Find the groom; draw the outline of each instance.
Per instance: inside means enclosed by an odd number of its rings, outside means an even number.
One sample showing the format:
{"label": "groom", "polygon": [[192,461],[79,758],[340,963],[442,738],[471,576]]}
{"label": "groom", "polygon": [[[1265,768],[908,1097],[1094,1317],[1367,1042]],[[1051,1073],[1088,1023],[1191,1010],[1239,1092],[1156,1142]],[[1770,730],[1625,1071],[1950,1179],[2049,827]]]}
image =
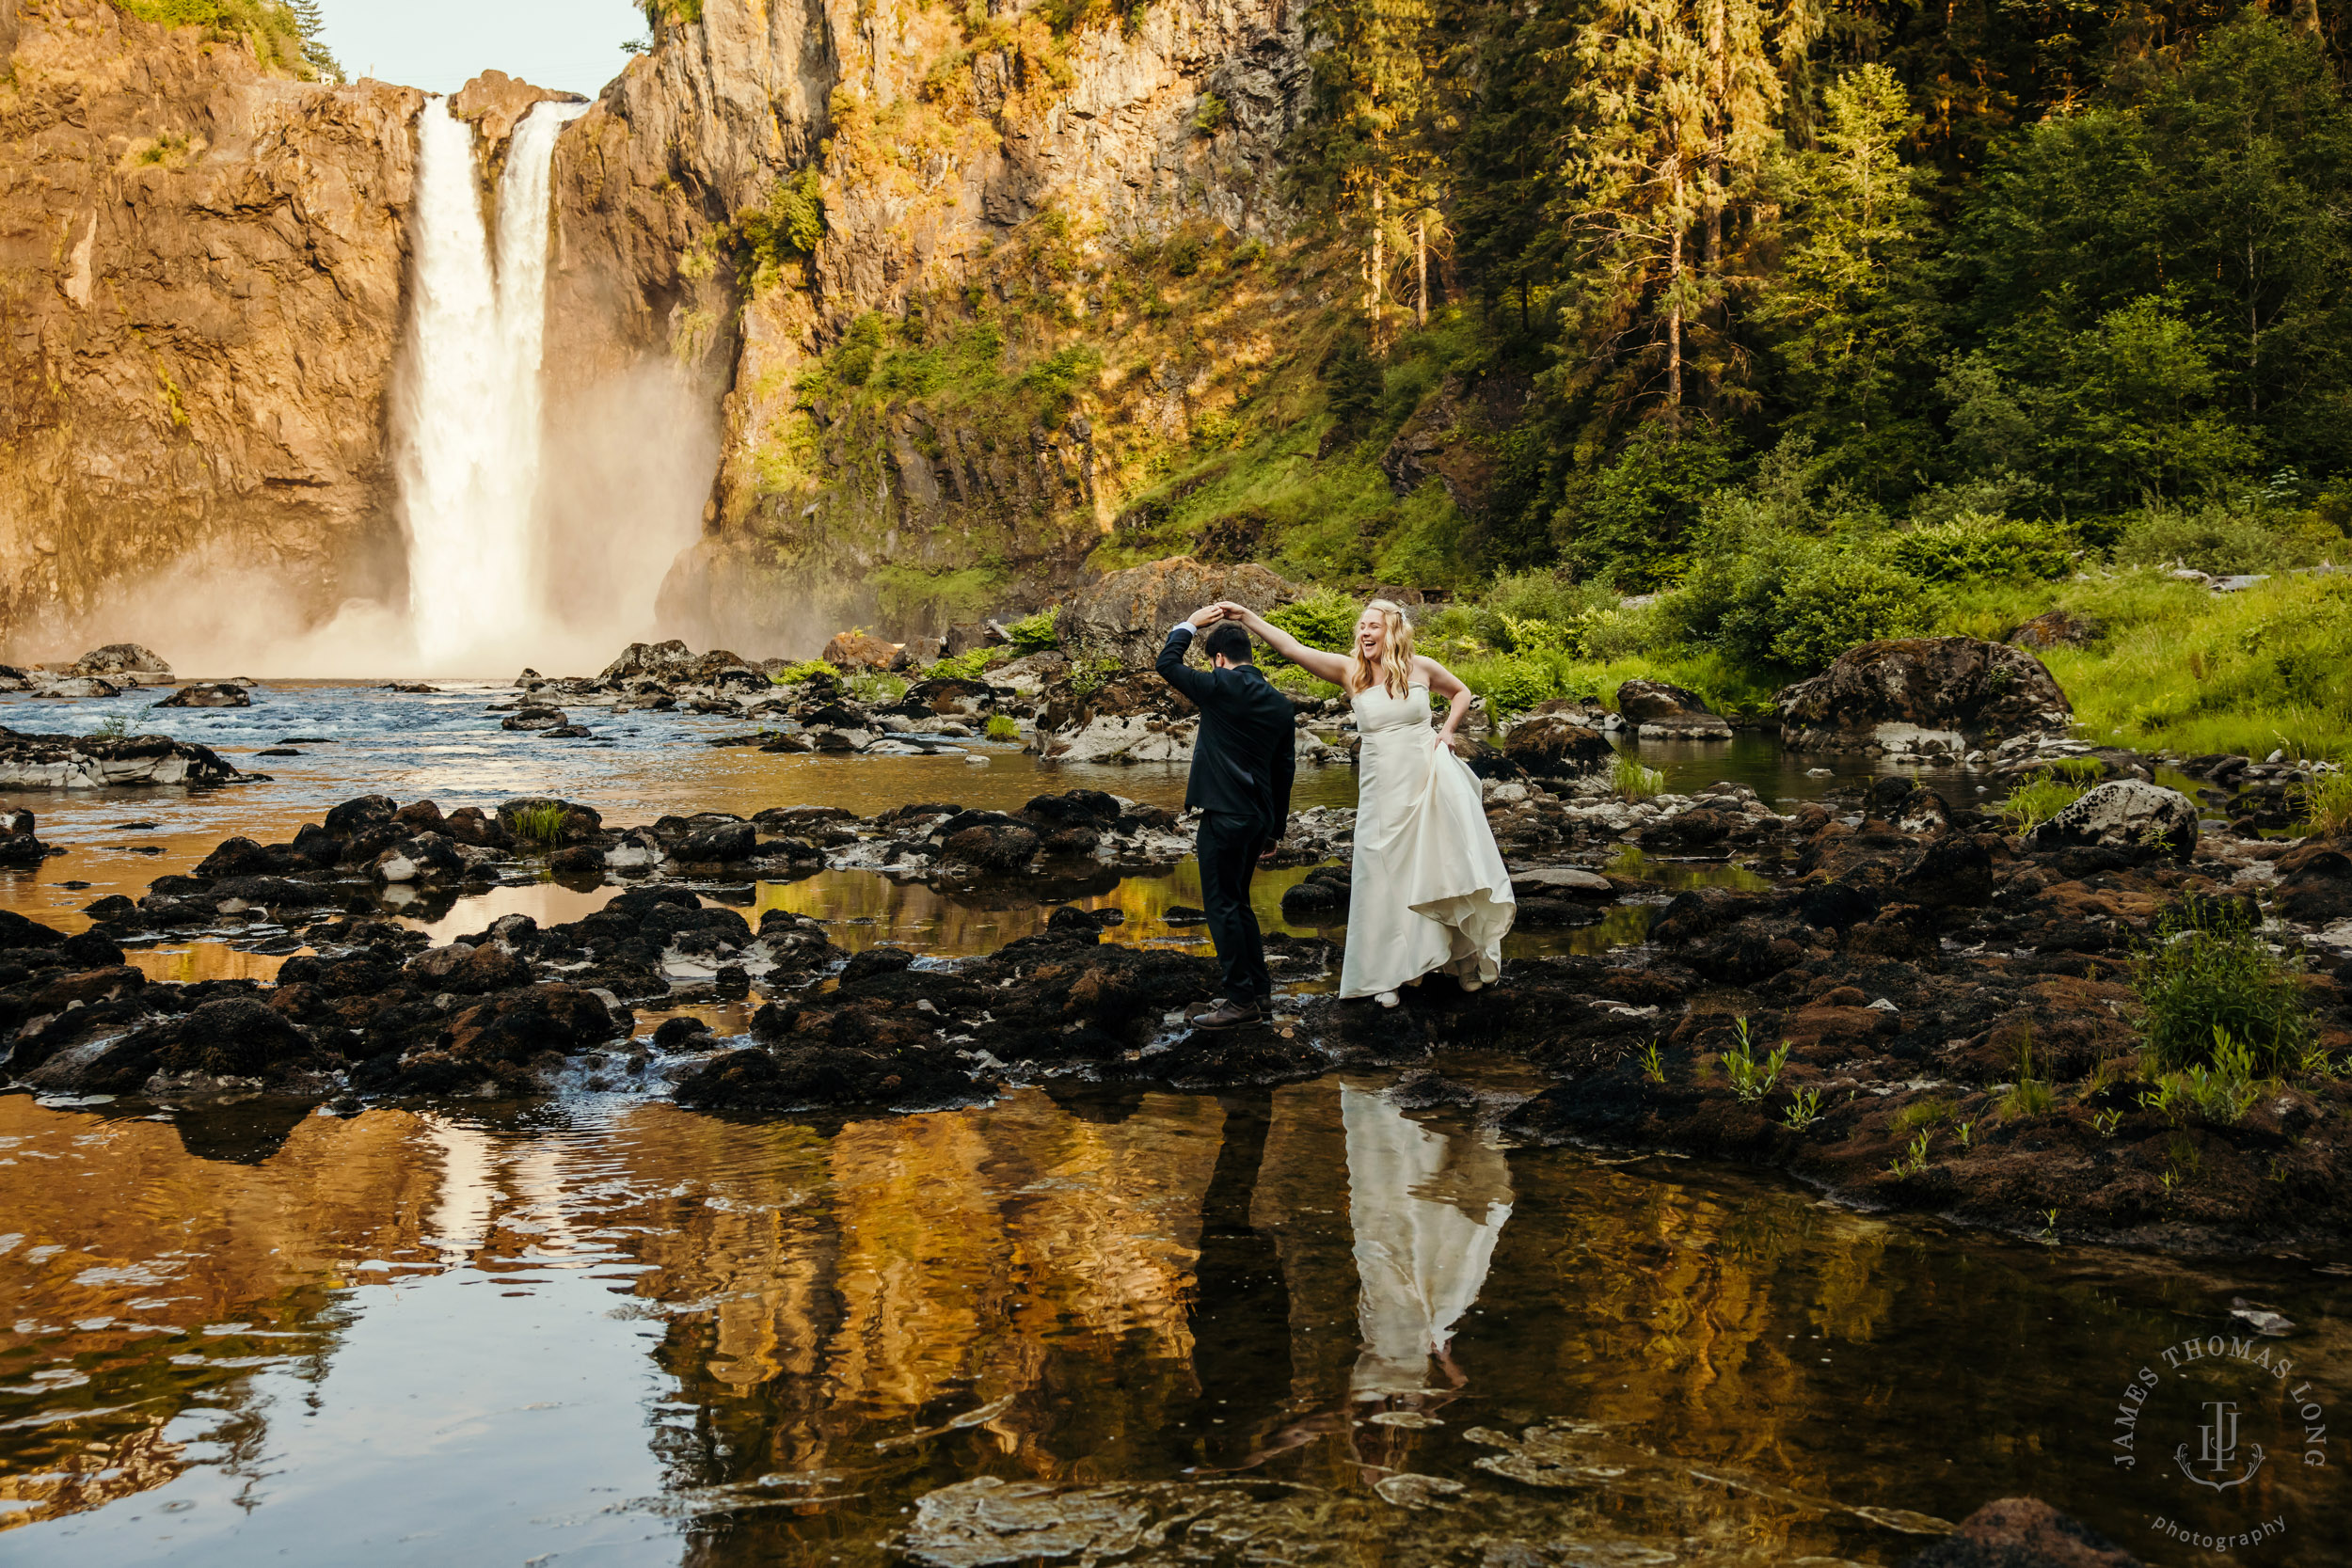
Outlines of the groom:
{"label": "groom", "polygon": [[[1295,724],[1293,705],[1254,667],[1249,635],[1212,604],[1173,627],[1155,665],[1162,677],[1201,710],[1184,806],[1200,808],[1197,849],[1210,933],[1224,973],[1225,995],[1221,1004],[1193,1021],[1200,1028],[1220,1029],[1260,1022],[1272,1007],[1272,984],[1248,891],[1260,853],[1283,835],[1295,769]],[[1212,666],[1206,673],[1186,668],[1185,653],[1197,635]]]}

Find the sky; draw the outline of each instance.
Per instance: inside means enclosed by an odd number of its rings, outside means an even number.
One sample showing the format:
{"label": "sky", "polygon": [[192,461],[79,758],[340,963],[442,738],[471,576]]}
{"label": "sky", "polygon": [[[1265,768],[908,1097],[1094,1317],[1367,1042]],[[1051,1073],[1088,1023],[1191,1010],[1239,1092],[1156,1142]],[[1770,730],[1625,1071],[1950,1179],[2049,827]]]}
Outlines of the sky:
{"label": "sky", "polygon": [[541,87],[595,96],[625,65],[624,41],[648,33],[644,15],[632,0],[321,0],[327,44],[352,79],[366,76],[437,92],[453,92],[484,70],[497,69]]}

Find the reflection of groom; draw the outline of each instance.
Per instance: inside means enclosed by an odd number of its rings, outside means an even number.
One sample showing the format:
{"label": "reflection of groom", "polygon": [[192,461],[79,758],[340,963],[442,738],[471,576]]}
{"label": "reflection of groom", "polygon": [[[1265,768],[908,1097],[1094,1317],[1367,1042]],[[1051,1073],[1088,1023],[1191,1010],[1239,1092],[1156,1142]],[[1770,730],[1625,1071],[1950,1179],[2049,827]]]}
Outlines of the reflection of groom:
{"label": "reflection of groom", "polygon": [[[1161,675],[1201,711],[1184,806],[1201,809],[1197,846],[1208,927],[1224,974],[1225,1000],[1194,1021],[1200,1027],[1220,1028],[1258,1022],[1271,1006],[1272,986],[1248,890],[1260,854],[1285,832],[1295,767],[1295,709],[1254,666],[1248,634],[1210,605],[1173,627],[1155,666]],[[1212,663],[1207,673],[1188,669],[1184,661],[1188,645],[1203,626],[1202,650]]]}

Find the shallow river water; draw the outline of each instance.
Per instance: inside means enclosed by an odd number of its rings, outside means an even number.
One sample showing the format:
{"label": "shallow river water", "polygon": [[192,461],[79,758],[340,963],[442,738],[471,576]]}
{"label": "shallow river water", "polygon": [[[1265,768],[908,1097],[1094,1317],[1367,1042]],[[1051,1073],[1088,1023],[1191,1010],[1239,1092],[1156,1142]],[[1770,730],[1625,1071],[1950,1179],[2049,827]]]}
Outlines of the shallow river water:
{"label": "shallow river water", "polygon": [[[1990,1497],[2037,1495],[2092,1522],[2153,1564],[2214,1560],[2152,1529],[2282,1517],[2285,1537],[2241,1560],[2317,1565],[2352,1560],[2352,1518],[2330,1468],[2286,1450],[2235,1493],[2165,1481],[2175,1441],[2198,1442],[2194,1416],[2169,1410],[2131,1473],[2114,1465],[2117,1399],[2168,1344],[2247,1329],[2231,1306],[2242,1296],[2292,1321],[2275,1345],[2330,1408],[2352,1391],[2352,1267],[2296,1257],[2202,1265],[1886,1221],[1833,1208],[1790,1183],[1695,1162],[1506,1147],[1491,1123],[1540,1082],[1501,1058],[1439,1063],[1453,1088],[1354,1074],[1224,1096],[1030,1087],[978,1108],[904,1117],[727,1118],[580,1089],[531,1104],[375,1106],[345,1118],[267,1101],[185,1111],[0,1096],[0,1560],[14,1564],[1134,1562],[1454,1564],[1897,1562]],[[629,822],[674,811],[941,800],[1002,808],[1080,784],[1172,803],[1177,771],[1045,769],[1017,753],[859,762],[703,746],[723,721],[586,716],[612,744],[504,735],[483,689],[429,697],[273,685],[252,709],[171,715],[170,728],[276,776],[243,789],[24,799],[69,854],[0,888],[0,903],[72,927],[82,903],[187,866],[228,832],[278,841],[339,800],[371,790],[453,806],[552,792]],[[817,914],[848,947],[888,938],[941,954],[984,951],[1036,927],[1035,908],[836,871],[733,894]],[[1678,788],[1728,776],[1784,800],[1823,786],[1763,741],[1655,758]],[[1189,867],[1082,892],[1129,911],[1117,941],[1199,942],[1159,917],[1198,894]],[[416,913],[443,936],[512,909],[569,919],[605,895],[538,881]],[[210,944],[139,955],[158,976],[270,972],[277,958]],[[91,728],[104,705],[14,704],[0,721],[21,729]],[[1352,801],[1350,774],[1302,775],[1299,805]],[[2286,1396],[2264,1378],[2243,1389],[2249,1438]],[[301,757],[248,756],[288,738]]]}

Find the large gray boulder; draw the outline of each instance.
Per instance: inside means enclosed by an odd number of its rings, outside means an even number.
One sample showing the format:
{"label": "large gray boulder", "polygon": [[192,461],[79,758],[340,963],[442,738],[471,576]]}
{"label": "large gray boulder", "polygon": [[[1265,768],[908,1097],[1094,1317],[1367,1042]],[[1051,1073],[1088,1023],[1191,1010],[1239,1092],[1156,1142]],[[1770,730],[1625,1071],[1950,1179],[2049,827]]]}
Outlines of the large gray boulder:
{"label": "large gray boulder", "polygon": [[72,673],[79,675],[110,675],[127,673],[146,679],[169,680],[171,669],[162,657],[139,644],[119,641],[87,652],[73,666]]}
{"label": "large gray boulder", "polygon": [[0,727],[0,788],[75,788],[135,784],[206,784],[243,782],[245,777],[208,748],[162,736],[111,736],[27,734]]}
{"label": "large gray boulder", "polygon": [[1064,651],[1077,657],[1112,657],[1134,668],[1152,664],[1171,625],[1207,604],[1228,599],[1263,613],[1297,595],[1297,588],[1261,565],[1214,566],[1188,557],[1175,557],[1116,572],[1073,595],[1056,616],[1056,628]]}
{"label": "large gray boulder", "polygon": [[2072,725],[2072,705],[2042,661],[2024,649],[1969,637],[1882,640],[1862,643],[1840,655],[1827,672],[1778,692],[1785,745],[1793,751],[1957,751],[1984,740],[2034,733],[2063,733]]}
{"label": "large gray boulder", "polygon": [[2184,862],[2191,856],[2199,839],[2199,812],[2194,802],[2178,791],[2134,779],[2119,779],[2094,786],[2063,810],[2032,829],[2027,837],[2032,847],[2042,849],[2080,847],[2159,850]]}

